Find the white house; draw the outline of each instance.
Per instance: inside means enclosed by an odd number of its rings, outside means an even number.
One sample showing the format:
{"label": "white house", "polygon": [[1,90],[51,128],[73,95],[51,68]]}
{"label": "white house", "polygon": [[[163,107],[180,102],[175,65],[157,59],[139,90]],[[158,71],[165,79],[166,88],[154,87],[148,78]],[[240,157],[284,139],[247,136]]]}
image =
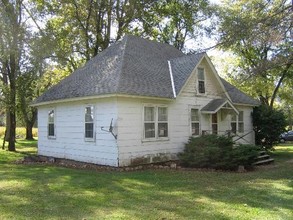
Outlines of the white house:
{"label": "white house", "polygon": [[169,45],[147,40],[132,36],[126,36],[123,40],[114,44],[99,54],[69,76],[34,101],[33,106],[38,107],[38,127],[39,131],[38,148],[38,155],[49,156],[118,167],[174,159],[178,152],[182,151],[190,136],[197,136],[208,133],[224,135],[232,134],[237,142],[246,143],[254,143],[254,137],[251,114],[253,107],[257,105],[257,101],[251,98],[224,80],[220,78],[206,53],[186,55]]}

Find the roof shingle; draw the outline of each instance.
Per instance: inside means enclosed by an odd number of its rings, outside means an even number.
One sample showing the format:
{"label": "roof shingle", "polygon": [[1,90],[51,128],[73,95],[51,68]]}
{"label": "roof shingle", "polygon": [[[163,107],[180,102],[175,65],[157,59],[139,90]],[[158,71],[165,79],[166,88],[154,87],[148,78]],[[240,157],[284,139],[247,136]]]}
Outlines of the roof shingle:
{"label": "roof shingle", "polygon": [[[96,96],[110,94],[122,94],[144,96],[166,98],[175,98],[173,93],[172,84],[168,62],[169,61],[171,65],[173,79],[176,95],[180,92],[196,65],[200,62],[205,53],[186,55],[170,45],[148,40],[133,36],[126,36],[123,40],[114,44],[96,56],[59,83],[51,88],[33,102],[33,106],[45,102],[52,102],[60,100]],[[255,101],[224,80],[222,81],[233,102],[255,105]]]}

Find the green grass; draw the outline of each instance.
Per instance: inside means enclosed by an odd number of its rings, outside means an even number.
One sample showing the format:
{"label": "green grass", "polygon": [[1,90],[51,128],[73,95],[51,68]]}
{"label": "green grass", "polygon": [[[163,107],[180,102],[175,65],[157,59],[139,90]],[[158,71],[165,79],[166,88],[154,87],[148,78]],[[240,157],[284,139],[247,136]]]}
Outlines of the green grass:
{"label": "green grass", "polygon": [[276,160],[275,164],[260,168],[253,172],[243,173],[187,171],[154,170],[131,172],[114,172],[83,170],[78,170],[47,165],[17,165],[11,162],[24,156],[26,152],[35,153],[36,142],[19,141],[17,145],[18,154],[0,150],[0,219],[144,219],[293,219],[293,145],[277,147],[273,156]]}

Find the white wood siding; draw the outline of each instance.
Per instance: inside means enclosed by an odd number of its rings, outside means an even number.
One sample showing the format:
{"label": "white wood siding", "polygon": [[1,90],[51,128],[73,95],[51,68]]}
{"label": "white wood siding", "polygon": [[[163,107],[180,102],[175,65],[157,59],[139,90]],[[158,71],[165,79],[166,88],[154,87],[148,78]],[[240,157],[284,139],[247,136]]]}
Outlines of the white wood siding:
{"label": "white wood siding", "polygon": [[[145,159],[152,163],[152,158],[165,155],[169,158],[173,158],[184,149],[184,145],[188,140],[191,135],[190,108],[198,108],[199,110],[215,98],[220,98],[225,96],[225,94],[205,59],[199,66],[205,68],[206,78],[206,94],[204,95],[197,94],[197,84],[196,71],[195,69],[184,87],[182,92],[177,96],[176,100],[162,101],[151,99],[127,98],[118,98],[117,102],[118,106],[118,135],[119,157],[119,166],[125,166],[130,164],[137,159],[142,161]],[[169,139],[167,140],[147,141],[143,140],[143,106],[146,104],[161,105],[167,105],[168,109],[168,117]],[[218,126],[219,134],[224,134],[226,131],[231,129],[231,119],[230,115],[223,115],[220,110],[218,113]],[[200,114],[200,130],[206,130],[211,133],[211,114]],[[250,114],[252,107],[239,107],[239,110],[244,110],[245,131],[252,129]],[[248,142],[253,142],[254,138],[253,134],[247,136]]]}
{"label": "white wood siding", "polygon": [[[39,133],[38,150],[38,154],[47,156],[51,156],[59,158],[63,158],[92,163],[116,166],[118,165],[118,150],[117,143],[114,137],[109,133],[101,130],[101,126],[108,130],[112,117],[115,128],[113,132],[117,132],[116,125],[115,127],[117,116],[117,110],[116,99],[112,98],[110,99],[102,99],[83,102],[78,102],[63,104],[59,104],[56,106],[49,106],[39,107],[38,112],[38,127]],[[94,106],[95,137],[93,141],[86,141],[84,137],[85,117],[85,108],[88,104]],[[55,130],[56,138],[54,139],[47,138],[48,130],[47,129],[48,111],[53,108],[55,109]]]}

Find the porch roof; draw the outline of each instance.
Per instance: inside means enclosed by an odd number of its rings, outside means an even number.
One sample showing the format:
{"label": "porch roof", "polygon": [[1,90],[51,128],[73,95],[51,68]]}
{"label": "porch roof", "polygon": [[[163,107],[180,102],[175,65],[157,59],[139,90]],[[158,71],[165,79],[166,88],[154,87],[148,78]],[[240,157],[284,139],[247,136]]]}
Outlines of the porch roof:
{"label": "porch roof", "polygon": [[238,111],[229,100],[225,99],[212,99],[208,104],[204,106],[201,110],[202,113],[211,114],[217,113],[220,109],[224,109],[233,110],[238,116],[239,112]]}

